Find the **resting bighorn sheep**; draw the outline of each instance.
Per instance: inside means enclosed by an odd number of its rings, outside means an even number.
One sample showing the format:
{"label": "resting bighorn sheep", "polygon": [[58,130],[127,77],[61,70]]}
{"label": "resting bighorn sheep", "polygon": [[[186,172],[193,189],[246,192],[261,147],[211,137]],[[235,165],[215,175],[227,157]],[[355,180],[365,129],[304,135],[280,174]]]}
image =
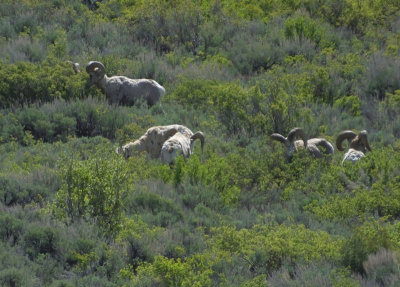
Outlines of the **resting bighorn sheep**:
{"label": "resting bighorn sheep", "polygon": [[342,166],[346,160],[350,161],[354,163],[363,157],[364,157],[367,150],[371,152],[371,148],[368,141],[367,134],[367,130],[362,130],[358,135],[354,132],[350,130],[346,130],[339,133],[336,142],[337,149],[340,151],[344,151],[342,144],[346,138],[349,142],[349,150],[346,152],[342,161]]}
{"label": "resting bighorn sheep", "polygon": [[131,106],[140,99],[146,101],[149,106],[156,104],[162,98],[165,93],[165,88],[155,81],[150,79],[133,79],[123,76],[116,76],[108,77],[106,74],[104,65],[102,63],[95,61],[90,61],[86,67],[86,71],[90,76],[89,84],[94,84],[104,92],[110,104],[118,104]]}
{"label": "resting bighorn sheep", "polygon": [[182,154],[186,160],[193,152],[194,148],[194,141],[199,138],[201,142],[201,146],[202,152],[204,147],[204,134],[199,131],[194,134],[190,136],[187,134],[183,134],[178,132],[168,139],[164,143],[161,149],[161,159],[162,163],[167,164],[171,166],[174,164],[176,156]]}
{"label": "resting bighorn sheep", "polygon": [[145,134],[141,136],[138,140],[129,143],[117,149],[117,153],[123,154],[127,158],[131,156],[136,152],[140,152],[145,151],[150,154],[151,157],[156,158],[160,157],[162,147],[165,141],[166,141],[170,138],[177,133],[179,133],[186,137],[190,139],[194,134],[190,129],[185,126],[174,124],[176,125],[158,126],[152,127],[147,130]]}
{"label": "resting bighorn sheep", "polygon": [[[304,131],[300,128],[293,128],[289,133],[287,137],[285,137],[278,133],[274,133],[271,135],[271,139],[276,140],[286,145],[286,153],[288,160],[292,157],[294,152],[298,151],[301,148],[305,147],[310,154],[317,158],[321,158],[323,153],[328,154],[334,154],[334,147],[330,142],[323,138],[312,138],[307,140]],[[319,147],[323,147],[325,149],[321,152]],[[295,140],[296,137],[300,137],[302,140]]]}

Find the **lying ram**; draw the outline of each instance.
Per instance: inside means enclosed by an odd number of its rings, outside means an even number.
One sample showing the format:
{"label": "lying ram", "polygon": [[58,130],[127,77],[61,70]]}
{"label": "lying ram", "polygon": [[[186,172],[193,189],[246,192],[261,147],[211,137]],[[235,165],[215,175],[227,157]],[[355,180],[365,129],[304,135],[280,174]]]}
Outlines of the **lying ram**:
{"label": "lying ram", "polygon": [[106,74],[104,65],[102,63],[95,61],[90,61],[85,68],[90,77],[89,83],[95,85],[103,91],[110,104],[117,104],[131,106],[143,99],[150,106],[154,105],[162,98],[165,93],[165,88],[155,81],[150,79],[133,79],[123,76],[116,76],[108,77]]}
{"label": "lying ram", "polygon": [[118,148],[117,153],[123,154],[127,158],[131,156],[135,153],[139,153],[145,150],[152,158],[159,158],[161,153],[162,146],[166,141],[177,133],[181,134],[187,138],[191,138],[194,134],[190,129],[185,126],[174,124],[176,125],[158,126],[152,127],[147,130],[145,134],[141,136],[138,140],[129,143],[125,145]]}
{"label": "lying ram", "polygon": [[354,132],[350,130],[346,130],[339,133],[336,142],[336,146],[339,151],[343,151],[345,150],[342,144],[344,140],[348,140],[349,144],[349,150],[346,152],[342,161],[342,166],[345,161],[349,161],[353,163],[357,162],[360,159],[365,156],[366,150],[371,151],[371,148],[369,144],[366,130],[362,130],[358,135]]}
{"label": "lying ram", "polygon": [[161,149],[161,159],[162,163],[166,164],[173,165],[177,156],[181,154],[183,155],[185,159],[189,157],[193,152],[194,148],[194,143],[196,139],[200,139],[202,152],[204,147],[204,134],[199,131],[191,136],[178,132],[172,136],[172,137],[165,141]]}
{"label": "lying ram", "polygon": [[[288,159],[292,158],[294,152],[296,152],[301,148],[305,147],[308,152],[312,155],[317,158],[321,158],[325,154],[334,154],[334,147],[330,142],[323,138],[312,138],[307,140],[304,131],[300,128],[293,128],[289,133],[287,137],[285,137],[279,133],[275,133],[271,135],[271,139],[278,141],[282,143],[286,146],[286,155]],[[301,140],[295,140],[298,136]],[[324,150],[320,150],[321,146]]]}

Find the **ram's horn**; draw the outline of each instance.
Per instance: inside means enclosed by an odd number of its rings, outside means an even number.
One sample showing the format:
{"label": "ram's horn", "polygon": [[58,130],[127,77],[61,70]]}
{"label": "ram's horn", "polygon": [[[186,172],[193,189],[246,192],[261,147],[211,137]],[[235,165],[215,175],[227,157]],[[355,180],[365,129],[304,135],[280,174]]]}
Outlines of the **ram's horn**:
{"label": "ram's horn", "polygon": [[336,145],[338,150],[340,151],[344,151],[344,149],[342,146],[342,142],[346,139],[349,141],[353,140],[357,135],[356,134],[356,133],[350,130],[345,130],[347,131],[343,131],[337,136]]}
{"label": "ram's horn", "polygon": [[270,135],[270,138],[274,140],[278,141],[285,144],[287,140],[284,136],[278,133],[274,133]]}
{"label": "ram's horn", "polygon": [[296,127],[297,128],[293,128],[289,133],[287,137],[287,140],[292,143],[294,141],[296,137],[300,137],[303,141],[304,143],[304,147],[308,146],[307,145],[307,140],[304,132],[302,128]]}
{"label": "ram's horn", "polygon": [[201,148],[202,152],[204,148],[205,136],[204,138],[204,133],[200,131],[196,132],[193,136],[190,137],[191,141],[193,141],[197,139],[200,139],[201,143]]}
{"label": "ram's horn", "polygon": [[101,72],[103,74],[105,74],[105,67],[101,62],[95,61],[90,61],[86,66],[86,72],[89,74],[93,73],[93,72],[97,67]]}
{"label": "ram's horn", "polygon": [[367,135],[368,135],[366,130],[363,130],[359,133],[359,137],[361,141],[368,150],[371,151],[371,148],[369,144]]}

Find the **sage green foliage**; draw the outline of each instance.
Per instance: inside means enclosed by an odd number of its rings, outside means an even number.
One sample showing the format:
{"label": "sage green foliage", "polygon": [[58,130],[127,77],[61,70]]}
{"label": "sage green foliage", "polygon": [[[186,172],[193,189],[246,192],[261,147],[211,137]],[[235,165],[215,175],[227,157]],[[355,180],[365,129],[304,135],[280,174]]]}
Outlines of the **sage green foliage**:
{"label": "sage green foliage", "polygon": [[[400,2],[392,0],[273,0],[251,1],[149,0],[125,1],[3,0],[0,5],[0,285],[5,286],[303,286],[394,286],[399,281],[400,203],[400,113]],[[204,152],[195,141],[194,152],[188,159],[178,156],[172,168],[144,153],[125,159],[115,151],[118,147],[139,138],[150,126],[182,124],[193,130],[205,132]],[[290,161],[286,160],[286,147],[268,136],[276,132],[286,135],[295,126],[302,127],[309,137],[322,137],[334,143],[340,130],[367,130],[372,150],[356,164],[341,163],[344,153],[336,150],[334,154],[315,160],[304,150],[295,153]],[[102,61],[109,76],[122,75],[132,78],[153,78],[167,89],[161,103],[151,107],[109,105],[99,88],[89,85],[85,65],[92,60]],[[71,63],[79,63],[81,72],[75,72]]]}
{"label": "sage green foliage", "polygon": [[94,219],[101,226],[111,232],[118,230],[121,217],[123,201],[127,192],[128,173],[127,175],[125,162],[119,157],[114,156],[113,158],[104,159],[76,160],[71,160],[65,159],[65,163],[60,168],[62,183],[55,199],[55,214],[61,218],[66,217],[73,221],[88,216]]}

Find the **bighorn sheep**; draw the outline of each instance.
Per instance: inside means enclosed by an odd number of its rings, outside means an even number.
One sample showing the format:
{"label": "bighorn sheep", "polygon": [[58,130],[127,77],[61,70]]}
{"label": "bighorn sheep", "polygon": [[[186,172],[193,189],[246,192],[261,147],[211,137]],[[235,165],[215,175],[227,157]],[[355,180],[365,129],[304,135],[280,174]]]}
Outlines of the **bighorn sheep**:
{"label": "bighorn sheep", "polygon": [[183,155],[185,159],[189,157],[193,152],[194,148],[194,141],[199,138],[201,142],[201,146],[202,152],[204,147],[204,134],[199,131],[191,136],[178,132],[168,139],[164,143],[161,149],[161,159],[162,163],[167,164],[171,166],[174,164],[175,159],[179,154]]}
{"label": "bighorn sheep", "polygon": [[116,76],[108,77],[106,74],[104,65],[102,63],[95,61],[90,61],[86,67],[86,71],[90,76],[89,84],[94,84],[104,92],[110,104],[133,105],[140,99],[146,101],[149,106],[156,104],[162,98],[165,93],[165,88],[155,81],[150,79],[133,79],[123,76]]}
{"label": "bighorn sheep", "polygon": [[362,130],[358,135],[354,132],[350,130],[346,130],[339,133],[336,142],[337,149],[340,151],[344,151],[342,144],[346,138],[349,142],[349,150],[346,152],[342,161],[342,166],[346,160],[350,161],[354,163],[363,157],[364,157],[367,150],[371,152],[371,148],[368,141],[367,134],[367,130]]}
{"label": "bighorn sheep", "polygon": [[160,157],[162,147],[165,141],[167,140],[177,133],[179,133],[186,137],[190,139],[194,134],[190,129],[185,126],[174,124],[176,125],[158,126],[152,127],[147,130],[145,134],[141,136],[138,140],[129,143],[117,149],[117,153],[123,154],[127,158],[131,156],[136,152],[140,152],[145,151],[150,154],[151,157],[156,158]]}
{"label": "bighorn sheep", "polygon": [[[286,153],[288,160],[292,157],[294,152],[298,151],[301,148],[305,147],[308,152],[312,155],[317,158],[321,158],[323,153],[328,154],[334,154],[334,147],[330,142],[323,138],[312,138],[307,140],[304,131],[300,128],[295,128],[291,130],[286,138],[282,135],[278,133],[274,133],[270,136],[272,140],[276,140],[286,145]],[[321,152],[319,147],[323,147],[325,149]],[[295,140],[296,137],[300,137],[302,140]]]}

